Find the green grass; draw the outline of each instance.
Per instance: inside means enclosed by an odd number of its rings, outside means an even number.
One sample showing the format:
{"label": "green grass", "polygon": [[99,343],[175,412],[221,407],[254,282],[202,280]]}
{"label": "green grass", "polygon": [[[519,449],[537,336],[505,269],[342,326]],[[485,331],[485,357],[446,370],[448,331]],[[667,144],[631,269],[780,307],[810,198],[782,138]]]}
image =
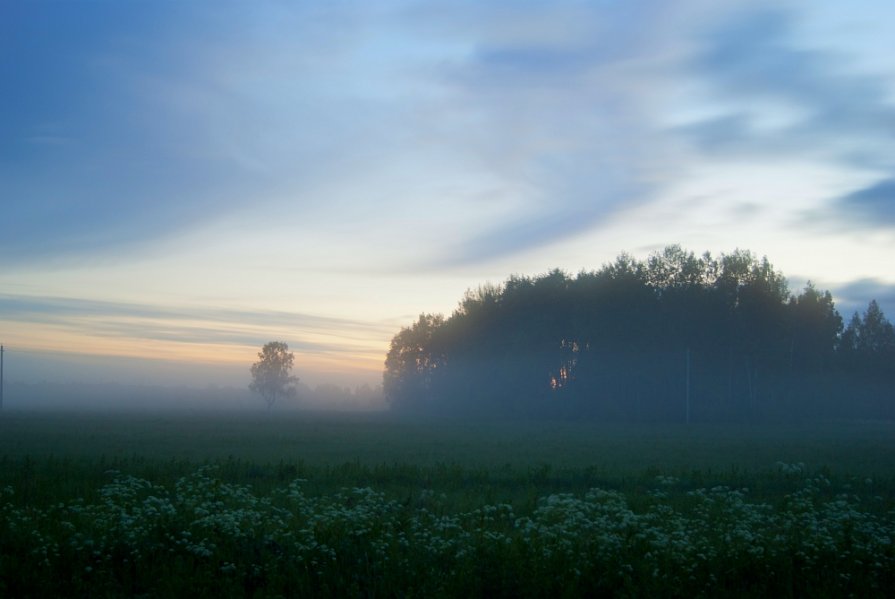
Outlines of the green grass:
{"label": "green grass", "polygon": [[795,426],[665,425],[614,426],[571,422],[528,423],[401,420],[381,414],[231,414],[3,412],[0,416],[0,596],[163,596],[476,595],[533,596],[613,594],[631,596],[847,595],[884,596],[895,581],[895,423],[827,423]]}
{"label": "green grass", "polygon": [[301,461],[315,466],[347,463],[432,465],[450,464],[468,468],[526,467],[548,465],[554,468],[594,468],[611,473],[628,473],[654,469],[662,471],[748,469],[762,469],[780,460],[867,476],[895,476],[895,422],[834,422],[792,426],[704,425],[607,425],[567,422],[510,422],[474,423],[452,420],[407,421],[380,414],[233,413],[229,414],[128,414],[32,412],[6,412],[0,415],[0,456],[107,459],[136,456],[154,460],[183,459],[197,461],[233,458],[255,462]]}

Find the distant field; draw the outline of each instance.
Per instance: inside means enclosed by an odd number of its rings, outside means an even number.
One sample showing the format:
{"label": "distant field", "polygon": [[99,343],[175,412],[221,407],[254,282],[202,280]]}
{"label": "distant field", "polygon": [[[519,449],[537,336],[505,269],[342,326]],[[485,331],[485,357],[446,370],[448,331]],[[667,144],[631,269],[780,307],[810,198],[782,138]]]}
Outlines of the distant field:
{"label": "distant field", "polygon": [[608,425],[574,422],[473,422],[400,419],[387,414],[237,413],[77,413],[7,411],[0,414],[0,596],[232,596],[405,595],[574,596],[608,594],[624,596],[829,595],[887,596],[895,581],[895,422],[835,422],[785,426],[709,425]]}
{"label": "distant field", "polygon": [[474,468],[516,467],[591,468],[609,473],[634,474],[650,469],[665,471],[767,469],[779,461],[798,463],[835,472],[895,477],[895,422],[837,422],[791,425],[696,424],[692,425],[610,425],[570,422],[469,422],[454,420],[405,420],[384,414],[226,413],[215,414],[151,413],[32,412],[23,411],[0,413],[0,457],[108,458],[179,459],[198,461],[231,458],[256,462],[302,461],[310,465],[334,465],[343,463],[432,465],[443,464]]}

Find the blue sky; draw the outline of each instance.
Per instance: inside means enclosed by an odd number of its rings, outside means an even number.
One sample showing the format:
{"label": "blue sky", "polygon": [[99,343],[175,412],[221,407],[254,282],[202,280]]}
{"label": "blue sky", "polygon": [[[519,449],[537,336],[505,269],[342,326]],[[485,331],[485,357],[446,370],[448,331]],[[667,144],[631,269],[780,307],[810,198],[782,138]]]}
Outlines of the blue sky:
{"label": "blue sky", "polygon": [[[243,384],[258,347],[270,339],[285,339],[296,352],[297,373],[307,382],[376,383],[390,337],[422,311],[450,312],[467,288],[521,274],[594,269],[624,250],[640,257],[673,242],[697,252],[748,249],[768,256],[798,290],[809,279],[832,292],[845,318],[875,297],[889,316],[895,316],[895,12],[890,2],[558,2],[92,2],[6,2],[0,10],[0,341],[10,348],[11,378],[54,380],[70,378]],[[105,368],[110,355],[126,366]]]}

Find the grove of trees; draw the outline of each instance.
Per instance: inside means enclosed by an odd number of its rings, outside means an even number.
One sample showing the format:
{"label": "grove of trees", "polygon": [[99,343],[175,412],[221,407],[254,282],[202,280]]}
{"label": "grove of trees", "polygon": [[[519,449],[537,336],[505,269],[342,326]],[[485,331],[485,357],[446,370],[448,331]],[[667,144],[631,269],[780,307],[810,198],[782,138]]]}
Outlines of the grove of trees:
{"label": "grove of trees", "polygon": [[790,294],[785,277],[766,260],[741,249],[729,254],[698,256],[675,245],[640,261],[624,253],[601,269],[571,276],[557,269],[539,277],[512,276],[500,285],[486,285],[467,293],[451,316],[425,314],[393,337],[385,365],[383,389],[392,407],[397,410],[515,418],[540,417],[678,421],[757,420],[820,417],[895,418],[895,332],[875,301],[844,325],[830,294],[810,284],[796,295]]}

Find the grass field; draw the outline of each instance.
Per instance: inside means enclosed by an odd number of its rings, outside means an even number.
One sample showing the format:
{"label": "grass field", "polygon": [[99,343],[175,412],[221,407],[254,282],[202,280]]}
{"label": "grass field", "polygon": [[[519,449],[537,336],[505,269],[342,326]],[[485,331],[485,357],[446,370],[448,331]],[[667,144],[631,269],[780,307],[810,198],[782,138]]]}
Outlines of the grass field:
{"label": "grass field", "polygon": [[615,594],[623,596],[888,595],[895,582],[895,423],[856,422],[764,427],[740,425],[658,425],[614,426],[567,422],[531,423],[403,420],[381,414],[230,414],[4,412],[0,417],[0,594],[12,596],[154,596],[485,595],[522,596]]}

